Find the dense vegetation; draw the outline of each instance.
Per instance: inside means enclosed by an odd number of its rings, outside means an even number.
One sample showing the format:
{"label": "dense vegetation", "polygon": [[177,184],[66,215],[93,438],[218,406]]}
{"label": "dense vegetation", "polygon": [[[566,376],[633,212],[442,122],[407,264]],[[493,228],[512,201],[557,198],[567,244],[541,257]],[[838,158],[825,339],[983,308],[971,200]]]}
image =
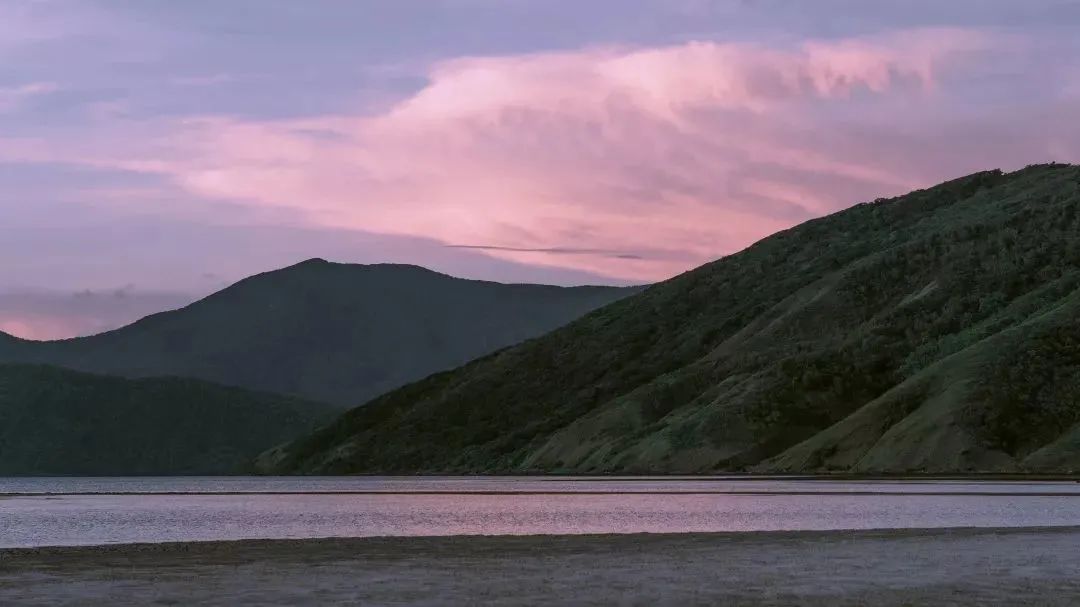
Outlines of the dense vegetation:
{"label": "dense vegetation", "polygon": [[45,363],[84,371],[130,377],[183,376],[350,406],[406,383],[551,330],[636,290],[605,287],[564,288],[538,285],[512,285],[458,279],[410,265],[350,265],[311,260],[289,268],[252,277],[181,310],[154,315],[122,329],[91,337],[51,342],[18,341],[0,333],[0,362]]}
{"label": "dense vegetation", "polygon": [[335,409],[327,405],[215,385],[192,379],[168,378],[132,380],[86,374],[53,367],[30,365],[0,365],[0,475],[149,475],[237,473],[259,452],[314,429],[319,424],[330,420]]}
{"label": "dense vegetation", "polygon": [[983,172],[894,199],[866,203],[774,235],[737,254],[702,267],[599,310],[548,335],[388,393],[306,438],[259,458],[263,470],[307,473],[457,471],[695,472],[729,470],[851,470],[855,471],[1080,470],[1080,259],[1080,168],[1045,164],[1013,173]]}

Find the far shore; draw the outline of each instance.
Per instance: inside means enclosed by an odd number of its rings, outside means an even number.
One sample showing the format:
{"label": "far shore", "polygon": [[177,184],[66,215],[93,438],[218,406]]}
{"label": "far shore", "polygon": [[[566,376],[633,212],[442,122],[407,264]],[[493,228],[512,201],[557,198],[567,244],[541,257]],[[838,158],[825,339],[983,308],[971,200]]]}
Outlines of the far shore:
{"label": "far shore", "polygon": [[462,604],[491,603],[503,605],[560,604],[904,605],[909,604],[984,605],[1068,605],[1080,603],[1080,527],[994,528],[609,535],[418,537],[293,540],[256,540],[16,549],[0,550],[0,605],[244,604]]}
{"label": "far shore", "polygon": [[243,473],[210,475],[94,475],[28,474],[0,475],[0,479],[97,479],[101,478],[118,479],[186,479],[209,478],[322,479],[442,479],[447,478],[506,479],[525,478],[535,480],[589,480],[599,482],[644,480],[743,481],[974,481],[1057,482],[1080,482],[1080,473],[1001,473],[997,472],[917,473],[849,473],[845,472],[801,474],[724,472],[698,474],[622,473],[605,474],[593,473],[527,472],[488,474],[476,474],[457,472],[404,473],[399,471],[382,474],[315,475],[291,475],[281,476]]}

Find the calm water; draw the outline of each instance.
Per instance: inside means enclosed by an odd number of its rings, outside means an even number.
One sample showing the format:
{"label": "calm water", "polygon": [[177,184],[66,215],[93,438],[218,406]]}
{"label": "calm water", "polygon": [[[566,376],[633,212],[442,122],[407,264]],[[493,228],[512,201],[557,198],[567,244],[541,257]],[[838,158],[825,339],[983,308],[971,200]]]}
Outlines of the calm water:
{"label": "calm water", "polygon": [[235,539],[491,534],[551,534],[1006,526],[1080,525],[1080,484],[1061,482],[826,481],[789,479],[713,479],[375,478],[22,478],[0,480],[0,547]]}

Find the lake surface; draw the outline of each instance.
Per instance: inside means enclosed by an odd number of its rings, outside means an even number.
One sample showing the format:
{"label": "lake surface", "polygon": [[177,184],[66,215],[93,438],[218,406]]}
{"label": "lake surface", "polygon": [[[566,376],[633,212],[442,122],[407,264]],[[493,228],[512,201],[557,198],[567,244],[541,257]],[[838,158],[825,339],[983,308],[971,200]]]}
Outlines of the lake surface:
{"label": "lake surface", "polygon": [[1072,482],[918,481],[838,481],[797,479],[695,478],[380,478],[366,477],[300,478],[231,477],[220,478],[0,478],[0,547],[242,539],[490,534],[552,534],[965,527],[1010,527],[1080,525],[1080,484]]}

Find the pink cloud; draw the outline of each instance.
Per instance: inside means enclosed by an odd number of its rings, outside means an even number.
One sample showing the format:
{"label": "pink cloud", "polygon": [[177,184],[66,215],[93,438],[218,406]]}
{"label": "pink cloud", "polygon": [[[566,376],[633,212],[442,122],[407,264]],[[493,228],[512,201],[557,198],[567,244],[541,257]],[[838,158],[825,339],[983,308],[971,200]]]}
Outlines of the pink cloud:
{"label": "pink cloud", "polygon": [[[570,267],[630,279],[659,279],[736,250],[768,234],[812,217],[879,196],[899,193],[968,171],[1043,160],[1042,151],[1076,152],[1060,129],[1052,137],[1030,129],[1015,137],[992,112],[964,123],[953,116],[964,101],[953,92],[966,78],[993,65],[995,55],[1013,49],[1014,39],[969,30],[933,29],[781,47],[703,42],[656,48],[606,48],[500,57],[459,58],[433,65],[427,85],[382,113],[262,122],[215,116],[166,124],[135,124],[120,146],[114,136],[105,148],[89,139],[62,152],[24,141],[23,154],[67,154],[69,158],[163,175],[194,196],[298,210],[311,224],[436,239],[447,244],[490,247],[487,254],[532,264]],[[985,138],[1008,135],[1008,149],[984,145]],[[1060,118],[1075,112],[1064,105],[1054,115]]]}
{"label": "pink cloud", "polygon": [[196,299],[190,295],[136,291],[130,287],[101,291],[85,291],[74,293],[63,293],[43,291],[0,292],[0,331],[26,339],[41,340],[65,338],[98,333],[124,325],[151,314],[181,307]]}
{"label": "pink cloud", "polygon": [[78,319],[57,316],[27,315],[28,316],[0,318],[0,331],[20,338],[32,340],[46,340],[66,338],[84,333],[86,328],[85,324]]}
{"label": "pink cloud", "polygon": [[33,82],[21,84],[16,86],[0,87],[0,113],[13,112],[20,109],[37,97],[50,94],[58,90],[58,88],[55,84],[46,82]]}

